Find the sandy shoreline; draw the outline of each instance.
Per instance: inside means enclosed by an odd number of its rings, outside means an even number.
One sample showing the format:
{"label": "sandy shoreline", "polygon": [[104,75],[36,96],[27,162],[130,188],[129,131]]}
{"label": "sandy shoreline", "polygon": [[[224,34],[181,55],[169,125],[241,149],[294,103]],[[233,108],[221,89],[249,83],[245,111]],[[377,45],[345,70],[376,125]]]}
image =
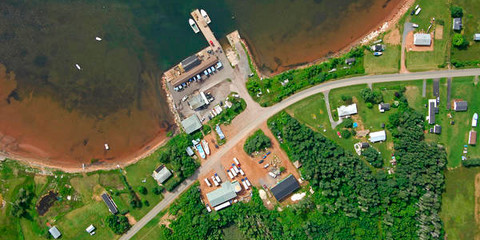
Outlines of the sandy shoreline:
{"label": "sandy shoreline", "polygon": [[[90,172],[100,170],[108,170],[118,168],[118,166],[123,167],[133,164],[150,155],[167,142],[170,138],[162,136],[159,133],[154,139],[143,146],[138,148],[139,150],[127,156],[114,160],[114,162],[103,162],[100,164],[90,164],[87,168],[83,169],[80,163],[78,167],[72,166],[59,166],[55,164],[50,164],[38,159],[22,156],[15,154],[0,153],[0,157],[4,156],[7,158],[19,161],[35,168],[44,169],[56,169],[71,173],[78,172]],[[389,30],[393,28],[401,18],[413,4],[415,0],[405,0],[401,5],[386,18],[368,33],[352,42],[333,55],[334,56],[339,56],[349,51],[352,47],[367,43],[381,33]],[[161,79],[163,87],[167,94],[167,102],[176,122],[178,128],[179,121],[178,117],[173,108],[172,102],[166,87],[165,82]],[[328,58],[324,57],[310,63],[295,67],[294,69],[301,69],[324,61]],[[257,64],[252,57],[253,64],[261,77],[269,77],[258,71]],[[247,47],[248,54],[253,55],[244,39],[242,39],[243,44]]]}

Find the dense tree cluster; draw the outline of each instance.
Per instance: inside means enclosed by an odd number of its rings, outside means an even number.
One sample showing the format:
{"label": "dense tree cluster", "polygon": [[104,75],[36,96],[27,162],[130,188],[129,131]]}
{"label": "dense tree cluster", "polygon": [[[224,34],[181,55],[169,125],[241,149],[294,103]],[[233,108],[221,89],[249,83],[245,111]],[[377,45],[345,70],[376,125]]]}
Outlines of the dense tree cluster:
{"label": "dense tree cluster", "polygon": [[254,134],[248,137],[244,145],[244,151],[249,154],[251,154],[254,152],[262,150],[271,146],[271,140],[266,136],[262,130],[257,130]]}
{"label": "dense tree cluster", "polygon": [[20,218],[21,217],[27,217],[28,212],[27,214],[28,208],[29,210],[31,206],[31,202],[34,196],[32,192],[27,189],[21,188],[20,187],[19,191],[16,196],[16,200],[12,203],[12,207],[11,214],[16,217]]}
{"label": "dense tree cluster", "polygon": [[462,18],[463,16],[463,9],[461,7],[457,6],[451,6],[451,14],[452,18]]}
{"label": "dense tree cluster", "polygon": [[122,234],[126,232],[130,227],[127,217],[126,217],[122,215],[109,215],[106,219],[107,226],[116,234]]}
{"label": "dense tree cluster", "polygon": [[366,103],[377,104],[383,102],[383,96],[380,91],[372,91],[372,89],[368,88],[366,88],[361,90],[361,95],[363,99]]}
{"label": "dense tree cluster", "polygon": [[371,147],[366,149],[362,152],[362,156],[364,156],[367,161],[374,167],[377,168],[381,168],[383,165],[383,160],[380,154],[375,148]]}
{"label": "dense tree cluster", "polygon": [[192,175],[199,166],[199,164],[193,158],[189,157],[185,150],[185,149],[192,144],[188,136],[183,134],[180,134],[171,139],[166,146],[161,152],[159,156],[159,161],[164,164],[170,164],[173,170],[176,174],[178,178],[183,179],[188,177]]}

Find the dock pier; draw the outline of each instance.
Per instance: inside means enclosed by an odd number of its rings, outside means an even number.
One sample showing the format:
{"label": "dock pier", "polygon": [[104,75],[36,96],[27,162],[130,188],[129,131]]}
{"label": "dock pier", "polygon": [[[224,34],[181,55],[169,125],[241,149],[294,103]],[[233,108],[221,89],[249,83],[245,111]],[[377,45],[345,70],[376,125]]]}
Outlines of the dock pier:
{"label": "dock pier", "polygon": [[203,17],[198,9],[195,9],[195,10],[191,12],[191,15],[197,24],[197,25],[204,36],[208,43],[212,48],[216,50],[221,49],[223,52],[223,50],[219,42],[216,38],[211,30]]}

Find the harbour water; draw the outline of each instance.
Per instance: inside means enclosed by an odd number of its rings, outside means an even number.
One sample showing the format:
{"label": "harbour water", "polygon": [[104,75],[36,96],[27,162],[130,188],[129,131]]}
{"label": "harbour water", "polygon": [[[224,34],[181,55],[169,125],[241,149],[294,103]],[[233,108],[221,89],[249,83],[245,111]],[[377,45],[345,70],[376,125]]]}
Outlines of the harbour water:
{"label": "harbour water", "polygon": [[[158,80],[161,72],[186,57],[208,45],[201,34],[194,34],[187,22],[191,9],[200,8],[206,9],[212,20],[210,26],[219,39],[238,28],[253,50],[255,59],[264,72],[271,73],[319,58],[344,47],[376,25],[399,4],[401,0],[343,0],[339,1],[315,0],[298,1],[290,0],[267,1],[263,0],[210,0],[166,1],[150,0],[137,1],[117,0],[36,0],[28,1],[4,0],[0,3],[0,62],[3,66],[0,71],[0,150],[23,157],[37,159],[53,165],[78,167],[82,163],[90,164],[98,159],[113,163],[134,157],[162,141],[172,126],[173,120],[165,101],[165,95]],[[104,150],[104,143],[109,143],[110,151]]]}

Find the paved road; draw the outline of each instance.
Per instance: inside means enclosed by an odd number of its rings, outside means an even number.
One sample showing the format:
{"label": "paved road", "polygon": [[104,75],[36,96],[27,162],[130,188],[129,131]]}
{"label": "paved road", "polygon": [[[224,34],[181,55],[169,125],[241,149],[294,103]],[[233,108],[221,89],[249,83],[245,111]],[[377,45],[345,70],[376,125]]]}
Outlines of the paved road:
{"label": "paved road", "polygon": [[[355,77],[328,82],[315,86],[293,95],[292,96],[273,106],[265,108],[261,108],[261,112],[257,111],[250,111],[250,106],[236,118],[233,120],[232,124],[242,131],[235,135],[230,137],[225,145],[221,147],[217,153],[209,157],[208,161],[203,164],[194,174],[185,181],[173,192],[165,194],[165,198],[140,220],[124,235],[119,239],[122,240],[130,239],[153,218],[161,211],[167,207],[184,191],[195,182],[199,175],[206,174],[215,165],[220,163],[221,157],[231,149],[250,133],[257,128],[270,117],[292,104],[315,94],[337,88],[360,84],[369,84],[386,82],[405,81],[424,79],[460,77],[463,76],[475,76],[480,75],[480,69],[464,69],[462,70],[449,70],[426,72],[420,72],[400,74],[379,75]],[[251,98],[248,94],[242,96],[243,98]],[[255,109],[258,105],[252,107]],[[245,88],[242,92],[246,92]],[[249,102],[253,102],[249,99]]]}

